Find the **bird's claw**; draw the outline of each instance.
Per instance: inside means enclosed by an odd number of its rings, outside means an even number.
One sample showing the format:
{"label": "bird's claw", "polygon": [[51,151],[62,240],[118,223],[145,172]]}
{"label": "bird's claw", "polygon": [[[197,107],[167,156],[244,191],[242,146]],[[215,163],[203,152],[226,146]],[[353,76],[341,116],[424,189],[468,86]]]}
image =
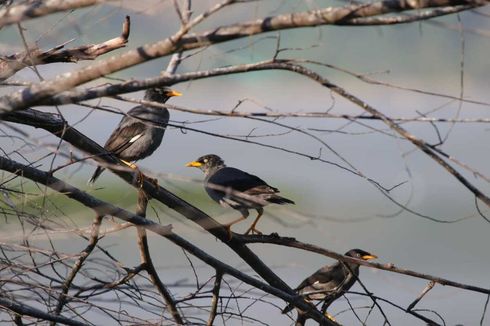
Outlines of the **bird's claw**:
{"label": "bird's claw", "polygon": [[325,318],[326,317],[331,320],[331,321],[336,322],[336,319],[331,315],[327,312],[325,312],[324,316],[325,314]]}
{"label": "bird's claw", "polygon": [[245,235],[249,235],[250,233],[253,234],[262,235],[262,232],[257,229],[253,226],[251,226],[245,233]]}
{"label": "bird's claw", "polygon": [[231,241],[233,237],[233,231],[232,233],[231,228],[232,224],[225,224],[224,226],[227,232],[228,241]]}

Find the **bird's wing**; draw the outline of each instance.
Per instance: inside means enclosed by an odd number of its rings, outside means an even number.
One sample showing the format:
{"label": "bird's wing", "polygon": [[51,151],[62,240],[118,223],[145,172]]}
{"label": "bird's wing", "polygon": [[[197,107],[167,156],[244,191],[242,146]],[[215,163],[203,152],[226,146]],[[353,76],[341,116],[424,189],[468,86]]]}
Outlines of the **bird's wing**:
{"label": "bird's wing", "polygon": [[238,169],[229,167],[226,167],[219,170],[213,175],[208,179],[208,183],[220,186],[226,188],[231,188],[237,191],[243,192],[251,195],[258,194],[271,193],[276,193],[279,191],[275,188],[270,186],[264,181],[258,177]]}
{"label": "bird's wing", "polygon": [[130,146],[142,136],[144,132],[148,127],[142,122],[138,122],[134,120],[130,123],[123,123],[123,120],[118,127],[111,135],[104,146],[106,150],[118,155]]}
{"label": "bird's wing", "polygon": [[[337,274],[333,271],[337,268],[337,264],[332,266],[325,266],[321,268],[304,280],[297,286],[295,290],[298,291],[306,289],[306,291],[308,287],[315,287],[315,288],[328,283],[334,280],[334,275]],[[314,290],[313,288],[308,290]]]}

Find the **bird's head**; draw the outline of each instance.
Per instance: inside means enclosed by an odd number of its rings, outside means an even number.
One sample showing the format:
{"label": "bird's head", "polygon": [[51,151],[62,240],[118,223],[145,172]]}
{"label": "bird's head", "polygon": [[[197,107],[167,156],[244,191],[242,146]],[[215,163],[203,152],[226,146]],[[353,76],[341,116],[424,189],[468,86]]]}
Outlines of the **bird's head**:
{"label": "bird's head", "polygon": [[225,166],[224,161],[218,156],[214,154],[210,154],[199,157],[197,160],[187,163],[186,166],[189,167],[195,167],[200,169],[205,173],[206,173],[211,170],[214,170],[221,167]]}
{"label": "bird's head", "polygon": [[153,87],[155,88],[150,88],[146,90],[144,99],[148,101],[153,101],[161,103],[165,103],[170,97],[178,96],[182,96],[182,93],[179,92],[171,89],[172,88],[166,87]]}
{"label": "bird's head", "polygon": [[352,249],[345,253],[345,256],[347,256],[351,257],[368,261],[369,260],[379,258],[375,255],[360,249]]}

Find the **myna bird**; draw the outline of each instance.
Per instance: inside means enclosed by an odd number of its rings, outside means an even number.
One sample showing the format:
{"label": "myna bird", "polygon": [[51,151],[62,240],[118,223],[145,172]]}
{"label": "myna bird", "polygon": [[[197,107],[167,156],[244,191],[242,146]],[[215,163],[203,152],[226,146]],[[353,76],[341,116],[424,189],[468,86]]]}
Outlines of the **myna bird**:
{"label": "myna bird", "polygon": [[230,207],[241,212],[241,217],[225,225],[231,239],[231,226],[245,219],[249,216],[248,209],[255,209],[258,213],[257,217],[245,234],[253,233],[262,234],[255,226],[264,212],[263,207],[270,203],[281,204],[295,204],[292,200],[287,199],[278,195],[279,190],[269,185],[264,181],[258,177],[238,169],[226,166],[223,160],[218,155],[210,154],[201,157],[194,161],[186,164],[187,167],[196,167],[202,170],[205,174],[205,178],[204,187],[209,196],[215,201],[225,207]]}
{"label": "myna bird", "polygon": [[[118,126],[112,133],[104,146],[105,149],[115,155],[125,164],[133,169],[138,168],[132,162],[145,158],[153,153],[161,144],[169,118],[169,111],[165,108],[159,108],[142,105],[139,105],[131,109],[121,120]],[[165,103],[170,97],[177,96],[181,96],[182,94],[167,87],[157,87],[146,90],[144,100]],[[96,181],[105,168],[99,166],[89,181],[90,184]]]}
{"label": "myna bird", "polygon": [[[353,286],[356,281],[359,274],[359,265],[351,262],[342,262],[340,261],[332,265],[328,265],[321,268],[303,281],[296,287],[295,291],[309,301],[313,300],[324,301],[321,311],[325,311],[334,301],[340,297]],[[350,257],[365,260],[370,260],[378,257],[361,249],[351,249],[344,255]],[[290,304],[281,312],[284,314],[292,310],[294,306]],[[298,319],[301,319],[302,312],[298,312]],[[327,314],[328,317],[333,320],[333,317]]]}

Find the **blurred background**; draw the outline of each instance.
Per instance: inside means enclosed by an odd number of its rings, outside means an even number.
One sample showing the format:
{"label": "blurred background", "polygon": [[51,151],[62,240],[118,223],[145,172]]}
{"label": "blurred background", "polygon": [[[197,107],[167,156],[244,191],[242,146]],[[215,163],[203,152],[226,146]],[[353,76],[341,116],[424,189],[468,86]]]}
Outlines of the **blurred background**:
{"label": "blurred background", "polygon": [[[490,226],[478,213],[473,195],[445,170],[426,155],[378,121],[325,118],[296,118],[264,119],[302,130],[307,134],[259,120],[199,115],[170,111],[172,124],[282,148],[287,151],[171,127],[167,129],[162,145],[152,156],[138,163],[148,174],[158,177],[159,183],[224,223],[238,217],[239,212],[220,207],[208,198],[200,182],[204,176],[196,169],[185,168],[185,163],[209,153],[219,154],[228,164],[259,176],[297,203],[293,206],[269,206],[258,227],[266,234],[275,232],[342,253],[352,248],[361,248],[379,256],[378,261],[480,287],[489,288],[490,257],[488,237]],[[183,62],[177,72],[187,72],[272,59],[280,36],[280,58],[310,60],[325,63],[386,84],[371,84],[335,69],[313,65],[306,65],[392,118],[421,118],[458,119],[458,123],[409,121],[401,122],[408,131],[432,144],[445,140],[440,148],[454,158],[488,177],[489,139],[490,12],[487,6],[477,10],[410,24],[372,27],[327,26],[270,33],[213,46],[197,51]],[[213,78],[173,85],[184,96],[170,99],[169,103],[192,109],[230,111],[241,101],[239,112],[328,112],[332,114],[364,115],[360,109],[312,81],[289,72],[267,71]],[[73,45],[97,43],[118,35],[125,15],[131,15],[131,33],[127,47],[107,56],[166,38],[178,29],[180,24],[170,1],[119,1],[22,23],[28,41],[46,49],[71,39]],[[442,323],[434,311],[449,325],[490,325],[490,316],[481,321],[487,297],[483,294],[438,285],[417,305],[429,317]],[[196,32],[227,24],[278,14],[347,4],[342,1],[258,1],[226,8],[196,28]],[[63,156],[42,158],[58,146],[58,140],[44,131],[16,125],[29,136],[21,140],[5,136],[16,134],[3,122],[0,143],[3,152],[22,163],[35,161],[41,169],[68,163]],[[269,245],[252,245],[252,249],[288,283],[293,287],[321,266],[335,262],[322,256],[288,248]],[[107,170],[92,188],[85,183],[95,168],[95,162],[87,161],[58,170],[57,176],[104,200],[134,210],[137,193]],[[194,274],[181,250],[162,238],[149,235],[152,253],[163,279],[178,297],[194,291]],[[373,269],[361,268],[361,277],[368,290],[403,307],[411,303],[427,285],[426,281]],[[161,204],[153,201],[148,216],[164,224],[172,224],[176,232],[243,271],[249,271],[239,258],[211,236]],[[102,145],[119,121],[120,115],[66,104],[58,108],[70,124]],[[93,218],[80,206],[53,192],[47,201],[35,194],[17,200],[29,209],[47,208],[45,214],[73,227],[88,227]],[[137,264],[136,231],[131,229],[106,236],[103,241],[120,261],[129,266]],[[258,320],[217,320],[218,324],[262,324],[285,325],[293,321],[267,304],[254,303],[244,311]],[[168,64],[167,56],[109,76],[118,79],[141,79],[157,76]],[[369,325],[381,325],[383,318],[375,308],[370,314],[371,301],[364,296],[350,295],[349,299],[362,321]],[[13,25],[0,30],[0,51],[5,54],[23,50],[17,27]],[[349,309],[349,303],[342,297],[328,311],[346,326],[363,324]],[[38,68],[43,78],[48,79],[91,63],[82,62],[75,64],[50,64]],[[393,325],[423,325],[420,321],[386,304],[381,304]],[[24,235],[13,218],[5,218],[0,231],[4,242],[17,242]],[[68,233],[58,233],[52,238],[66,250],[79,251],[85,244]],[[127,112],[134,104],[103,98],[89,103]],[[489,182],[458,166],[459,171],[486,194],[490,193]],[[192,257],[202,282],[212,276],[214,272]],[[25,68],[13,78],[19,81],[39,81],[33,71]],[[194,16],[213,5],[215,1],[193,1]],[[386,189],[400,185],[386,195],[366,179],[374,180]],[[252,222],[251,218],[233,228],[237,232],[244,232]],[[59,151],[80,153],[67,144],[62,143]],[[237,290],[246,292],[248,287],[230,279]],[[449,98],[462,96],[466,99],[484,103],[462,102]],[[251,291],[250,303],[264,294]],[[117,81],[106,79],[89,84],[93,86]],[[2,95],[11,92],[16,87],[1,87]],[[282,309],[285,302],[266,298]],[[407,88],[449,96],[427,95]],[[486,123],[465,122],[465,120],[486,119]],[[46,240],[42,235],[36,235],[41,247]],[[479,202],[482,213],[488,215],[488,208]],[[141,100],[143,92],[128,94]],[[350,291],[363,292],[357,284]],[[321,157],[325,163],[305,156]],[[27,182],[26,187],[35,192],[35,187]],[[352,173],[354,169],[363,174],[365,178]],[[320,137],[324,145],[309,135]],[[39,109],[56,112],[52,107]]]}

